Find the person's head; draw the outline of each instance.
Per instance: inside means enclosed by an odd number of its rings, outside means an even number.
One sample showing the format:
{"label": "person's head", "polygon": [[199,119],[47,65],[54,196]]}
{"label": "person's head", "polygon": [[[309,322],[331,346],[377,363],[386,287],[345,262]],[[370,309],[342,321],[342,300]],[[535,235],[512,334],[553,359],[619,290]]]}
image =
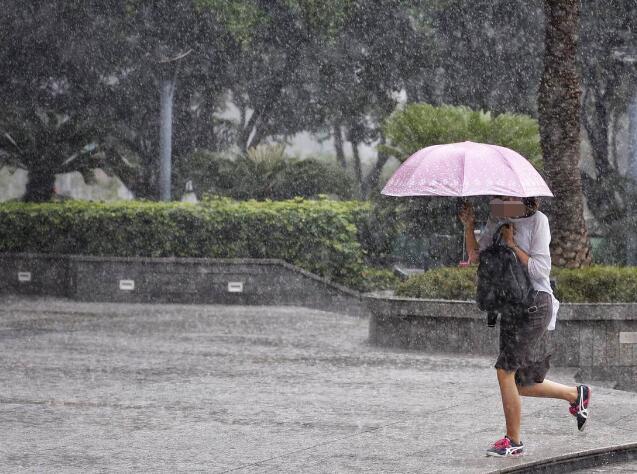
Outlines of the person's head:
{"label": "person's head", "polygon": [[522,198],[522,202],[525,206],[527,209],[527,215],[529,216],[534,214],[539,208],[539,206],[540,202],[538,197],[524,197],[526,198]]}
{"label": "person's head", "polygon": [[539,201],[537,197],[527,197],[523,198],[511,196],[495,196],[490,202],[491,214],[496,217],[528,217],[534,214],[537,210],[539,206]]}

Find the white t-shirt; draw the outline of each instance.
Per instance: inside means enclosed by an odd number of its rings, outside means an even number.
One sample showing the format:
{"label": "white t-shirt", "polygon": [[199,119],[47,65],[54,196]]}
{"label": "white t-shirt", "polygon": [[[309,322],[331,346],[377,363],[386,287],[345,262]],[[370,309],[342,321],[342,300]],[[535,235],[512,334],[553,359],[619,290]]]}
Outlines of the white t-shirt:
{"label": "white t-shirt", "polygon": [[553,294],[550,284],[549,276],[551,268],[551,260],[549,246],[551,239],[548,217],[540,211],[536,211],[533,215],[525,218],[503,218],[495,219],[490,216],[480,235],[479,246],[480,251],[491,245],[494,233],[498,226],[505,222],[513,223],[515,228],[514,241],[529,257],[527,269],[533,288],[537,290],[548,292],[552,298],[552,317],[547,330],[554,330],[559,306],[559,302]]}

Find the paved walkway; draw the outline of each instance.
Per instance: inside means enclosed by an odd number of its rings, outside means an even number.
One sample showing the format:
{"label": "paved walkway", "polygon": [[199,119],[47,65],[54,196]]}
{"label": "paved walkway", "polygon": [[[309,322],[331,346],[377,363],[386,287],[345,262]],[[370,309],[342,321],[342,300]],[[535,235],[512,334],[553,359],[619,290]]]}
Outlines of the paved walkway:
{"label": "paved walkway", "polygon": [[[485,458],[483,448],[503,434],[503,422],[491,359],[383,349],[367,346],[367,320],[295,307],[258,307],[88,304],[62,300],[0,297],[0,414],[4,439],[0,443],[0,472],[178,471],[201,472],[483,472],[566,452],[637,441],[637,395],[593,386],[592,418],[586,432],[578,433],[564,401],[524,399],[523,439],[530,453],[520,461]],[[552,370],[552,379],[572,384],[570,372]]]}

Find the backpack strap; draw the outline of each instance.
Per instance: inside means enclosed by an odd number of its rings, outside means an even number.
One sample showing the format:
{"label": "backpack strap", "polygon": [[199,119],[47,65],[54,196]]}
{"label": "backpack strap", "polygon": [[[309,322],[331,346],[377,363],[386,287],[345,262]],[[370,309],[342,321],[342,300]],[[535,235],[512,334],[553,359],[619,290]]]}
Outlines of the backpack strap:
{"label": "backpack strap", "polygon": [[505,223],[500,224],[497,228],[493,235],[493,245],[503,245],[502,240],[501,231],[504,226],[511,225],[511,224],[507,222],[503,222]]}

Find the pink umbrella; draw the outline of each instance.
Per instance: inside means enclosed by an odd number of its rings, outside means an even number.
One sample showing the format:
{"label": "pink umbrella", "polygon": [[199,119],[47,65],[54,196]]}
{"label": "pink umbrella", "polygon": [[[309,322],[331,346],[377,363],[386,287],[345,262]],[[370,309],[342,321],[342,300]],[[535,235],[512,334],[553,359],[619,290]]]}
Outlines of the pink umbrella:
{"label": "pink umbrella", "polygon": [[544,196],[554,196],[540,175],[529,161],[513,150],[500,146],[467,141],[460,143],[434,145],[421,149],[408,158],[393,175],[382,190],[382,194],[393,196],[453,196],[460,197],[484,195],[496,195],[521,197]]}

